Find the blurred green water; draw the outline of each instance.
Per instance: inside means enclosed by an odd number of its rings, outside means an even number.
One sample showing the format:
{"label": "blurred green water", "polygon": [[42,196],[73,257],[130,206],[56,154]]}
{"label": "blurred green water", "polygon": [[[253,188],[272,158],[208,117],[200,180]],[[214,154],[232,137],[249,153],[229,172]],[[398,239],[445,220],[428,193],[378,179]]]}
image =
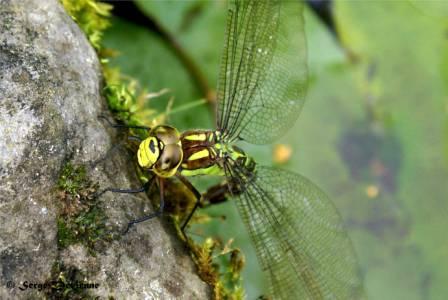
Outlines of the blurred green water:
{"label": "blurred green water", "polygon": [[[306,15],[309,53],[310,85],[306,104],[297,123],[279,142],[290,144],[294,151],[291,160],[284,167],[307,176],[324,189],[340,210],[356,249],[365,279],[366,290],[370,299],[445,299],[448,295],[448,200],[448,99],[446,86],[448,78],[448,23],[443,14],[433,15],[439,9],[426,6],[416,1],[371,1],[365,2],[335,1],[335,16],[344,47],[340,46],[319,21],[308,10]],[[123,72],[139,79],[142,85],[153,91],[168,87],[173,93],[152,101],[149,105],[163,110],[172,95],[175,107],[198,99],[201,95],[195,86],[190,75],[161,39],[148,30],[114,18],[114,25],[106,36],[106,46],[119,50],[122,55],[112,60],[112,65],[120,66]],[[166,8],[158,1],[140,1],[141,6],[169,29],[205,73],[211,86],[215,85],[224,32],[225,2],[189,1]],[[236,237],[235,244],[243,248],[248,261],[244,277],[249,300],[263,293],[264,282],[251,247],[232,202],[208,209],[211,214],[227,214],[227,221],[213,221],[208,230],[225,238]],[[205,106],[171,116],[170,122],[181,129],[196,128],[213,128],[213,118]],[[248,145],[244,148],[262,164],[272,164],[272,146],[258,147]],[[356,63],[349,58],[357,57]]]}

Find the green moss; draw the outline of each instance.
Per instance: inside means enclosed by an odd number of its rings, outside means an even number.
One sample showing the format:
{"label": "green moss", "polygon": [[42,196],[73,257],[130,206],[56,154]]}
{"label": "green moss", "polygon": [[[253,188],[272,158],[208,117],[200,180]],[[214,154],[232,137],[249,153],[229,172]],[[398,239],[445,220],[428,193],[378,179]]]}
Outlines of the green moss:
{"label": "green moss", "polygon": [[57,183],[58,188],[67,192],[74,195],[82,188],[80,187],[86,186],[87,182],[86,173],[84,166],[74,167],[72,164],[68,163],[63,168]]}
{"label": "green moss", "polygon": [[65,248],[72,244],[73,244],[77,242],[76,236],[77,235],[72,233],[67,224],[65,218],[61,217],[57,217],[57,226],[58,232],[57,230],[58,240],[58,247],[61,248]]}
{"label": "green moss", "polygon": [[198,274],[202,280],[212,287],[213,293],[213,299],[219,300],[223,299],[230,300],[237,300],[244,299],[244,289],[243,289],[241,273],[245,263],[244,257],[239,249],[231,247],[232,240],[228,241],[226,245],[220,248],[220,244],[217,240],[210,238],[206,238],[202,244],[196,243],[190,239],[187,241],[191,250],[192,257],[198,269]]}
{"label": "green moss", "polygon": [[79,284],[93,284],[89,282],[85,282],[86,275],[78,269],[74,267],[68,267],[59,261],[56,261],[52,267],[51,274],[51,278],[47,282],[51,283],[51,287],[44,290],[47,299],[89,299],[94,298],[89,295],[89,289],[82,288]]}
{"label": "green moss", "polygon": [[112,234],[108,232],[105,225],[106,217],[102,210],[97,207],[90,207],[74,216],[60,216],[57,221],[58,235],[58,247],[61,249],[65,248],[72,244],[81,243],[86,247],[91,255],[95,255],[96,249],[102,249],[105,244],[113,239]]}
{"label": "green moss", "polygon": [[94,255],[96,249],[100,249],[104,244],[112,239],[111,234],[107,232],[105,224],[107,218],[103,210],[99,208],[96,199],[96,193],[98,186],[86,178],[85,168],[82,166],[75,166],[68,164],[63,167],[58,183],[58,187],[61,192],[60,197],[60,210],[57,222],[58,247],[61,249],[65,248],[72,244],[81,243],[89,250],[90,254]]}

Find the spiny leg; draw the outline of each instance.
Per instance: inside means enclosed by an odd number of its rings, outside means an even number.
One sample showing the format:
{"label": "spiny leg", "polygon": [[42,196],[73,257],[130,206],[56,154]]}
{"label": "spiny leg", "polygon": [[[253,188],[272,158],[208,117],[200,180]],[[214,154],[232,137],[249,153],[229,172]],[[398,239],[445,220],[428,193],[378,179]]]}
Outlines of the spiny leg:
{"label": "spiny leg", "polygon": [[125,234],[129,231],[132,226],[138,223],[151,219],[160,215],[163,214],[164,208],[164,183],[162,178],[160,177],[154,176],[153,178],[155,178],[156,177],[159,185],[160,198],[160,202],[159,209],[156,211],[150,214],[137,219],[133,220],[129,222],[127,227],[123,234]]}
{"label": "spiny leg", "polygon": [[[99,115],[98,118],[103,119],[107,122],[109,126],[116,128],[140,129],[148,130],[152,129],[150,127],[142,126],[130,126],[122,124],[115,124],[109,120],[106,116],[102,115]],[[91,164],[92,168],[96,166],[99,163],[103,161],[108,158],[108,156],[117,150],[122,144],[120,143],[108,150],[105,156],[106,157],[101,158],[98,160]],[[140,137],[136,136],[128,136],[127,139],[136,141],[140,143],[142,140]]]}
{"label": "spiny leg", "polygon": [[129,194],[135,193],[139,193],[147,191],[151,185],[153,181],[155,176],[152,177],[152,178],[145,183],[142,187],[135,189],[126,189],[112,188],[110,187],[105,189],[96,195],[96,197],[99,197],[108,191],[116,193],[131,193]]}
{"label": "spiny leg", "polygon": [[160,198],[160,202],[159,209],[156,211],[146,216],[133,220],[132,221],[128,223],[128,226],[124,233],[124,234],[128,232],[131,227],[135,224],[148,220],[157,216],[163,213],[164,207],[164,187],[162,178],[158,177],[157,177],[159,185]]}
{"label": "spiny leg", "polygon": [[125,128],[136,129],[140,129],[151,130],[151,128],[146,126],[130,126],[123,124],[115,124],[109,120],[106,116],[102,115],[99,115],[98,118],[104,119],[111,127],[118,128]]}
{"label": "spiny leg", "polygon": [[[121,142],[113,146],[108,150],[104,156],[95,161],[90,164],[90,166],[92,169],[96,167],[98,164],[106,160],[107,159],[122,146],[125,145]],[[141,143],[142,139],[136,136],[128,136],[127,138],[130,140],[134,140]]]}
{"label": "spiny leg", "polygon": [[[195,205],[181,227],[181,230],[185,237],[185,233],[184,231],[196,210],[199,206],[204,207],[221,203],[227,201],[229,197],[229,193],[235,195],[237,195],[242,192],[233,184],[230,184],[227,182],[217,184],[209,188],[205,193],[201,195],[193,185],[183,176],[178,173],[177,172],[176,177],[180,179],[183,184],[193,193],[196,199]],[[200,202],[202,198],[202,203]]]}
{"label": "spiny leg", "polygon": [[[148,130],[152,129],[150,127],[142,126],[130,126],[122,124],[115,124],[110,121],[107,117],[103,115],[99,115],[98,118],[103,119],[107,122],[109,126],[116,128],[122,128],[139,129],[143,129]],[[124,144],[120,143],[116,145],[115,145],[110,149],[107,152],[105,156],[92,163],[91,164],[91,168],[93,168],[97,166],[97,165],[105,160],[114,152],[121,146]],[[140,143],[143,140],[137,136],[128,136],[127,139],[136,141]]]}
{"label": "spiny leg", "polygon": [[201,195],[193,185],[183,176],[179,173],[177,173],[176,176],[194,195],[196,199],[195,205],[181,227],[182,234],[184,235],[185,239],[187,239],[185,232],[185,228],[198,207],[199,207],[201,199]]}

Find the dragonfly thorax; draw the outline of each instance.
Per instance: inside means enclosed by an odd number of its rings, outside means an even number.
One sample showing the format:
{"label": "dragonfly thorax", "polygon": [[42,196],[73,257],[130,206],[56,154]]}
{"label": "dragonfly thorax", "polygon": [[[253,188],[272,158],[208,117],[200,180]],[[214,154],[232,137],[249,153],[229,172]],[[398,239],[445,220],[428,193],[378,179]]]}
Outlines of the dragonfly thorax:
{"label": "dragonfly thorax", "polygon": [[232,167],[237,168],[241,172],[246,172],[250,173],[250,172],[254,171],[256,165],[254,160],[249,156],[240,148],[234,145],[220,144],[215,145],[219,153],[219,156],[228,162]]}
{"label": "dragonfly thorax", "polygon": [[182,147],[179,132],[173,127],[165,125],[160,125],[155,127],[149,132],[149,136],[140,143],[137,155],[139,165],[143,168],[152,170],[157,175],[161,177],[170,177],[175,174],[182,161],[183,155]]}

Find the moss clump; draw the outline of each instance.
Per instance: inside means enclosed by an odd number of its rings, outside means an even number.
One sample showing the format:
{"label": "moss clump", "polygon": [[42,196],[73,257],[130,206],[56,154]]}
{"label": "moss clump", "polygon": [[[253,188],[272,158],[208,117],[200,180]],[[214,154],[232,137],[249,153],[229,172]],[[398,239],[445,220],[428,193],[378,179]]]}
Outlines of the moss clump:
{"label": "moss clump", "polygon": [[94,255],[95,251],[93,251],[112,239],[111,234],[107,232],[105,224],[107,218],[103,211],[96,202],[96,193],[98,186],[87,179],[84,166],[74,166],[68,163],[62,170],[57,184],[60,191],[60,213],[57,220],[58,236],[58,247],[61,249],[65,248],[72,244],[81,243],[89,250],[90,254]]}
{"label": "moss clump", "polygon": [[90,299],[94,297],[89,296],[89,289],[81,287],[87,284],[91,286],[95,283],[85,282],[86,276],[78,269],[74,267],[68,267],[63,264],[59,261],[56,261],[52,267],[51,274],[51,278],[46,282],[50,283],[50,287],[45,289],[44,291],[47,299]]}
{"label": "moss clump", "polygon": [[[124,80],[118,69],[113,69],[106,65],[103,65],[104,74],[106,83],[104,90],[104,95],[106,98],[110,109],[114,114],[115,118],[129,125],[144,125],[152,127],[164,121],[164,114],[157,115],[157,111],[145,107],[145,103],[151,98],[155,96],[140,88],[138,82],[134,80]],[[147,136],[140,136],[143,138]]]}
{"label": "moss clump", "polygon": [[81,187],[86,186],[88,182],[86,176],[86,171],[83,166],[75,167],[72,164],[68,163],[63,168],[58,179],[57,184],[58,188],[67,192],[72,195],[76,195],[77,191],[81,190]]}
{"label": "moss clump", "polygon": [[213,298],[217,300],[225,299],[228,300],[237,300],[244,299],[244,290],[242,284],[241,272],[244,266],[245,261],[244,257],[239,249],[231,247],[232,239],[223,247],[219,247],[220,243],[212,238],[208,238],[201,244],[197,244],[190,239],[188,242],[192,253],[192,257],[198,269],[198,273],[202,280],[211,286],[213,290]]}
{"label": "moss clump", "polygon": [[70,216],[63,215],[58,217],[57,221],[58,235],[58,247],[61,249],[65,248],[72,244],[81,243],[86,247],[91,255],[95,255],[96,249],[102,249],[105,243],[112,240],[112,234],[107,232],[105,224],[107,219],[102,210],[97,207],[91,207],[74,216]]}

